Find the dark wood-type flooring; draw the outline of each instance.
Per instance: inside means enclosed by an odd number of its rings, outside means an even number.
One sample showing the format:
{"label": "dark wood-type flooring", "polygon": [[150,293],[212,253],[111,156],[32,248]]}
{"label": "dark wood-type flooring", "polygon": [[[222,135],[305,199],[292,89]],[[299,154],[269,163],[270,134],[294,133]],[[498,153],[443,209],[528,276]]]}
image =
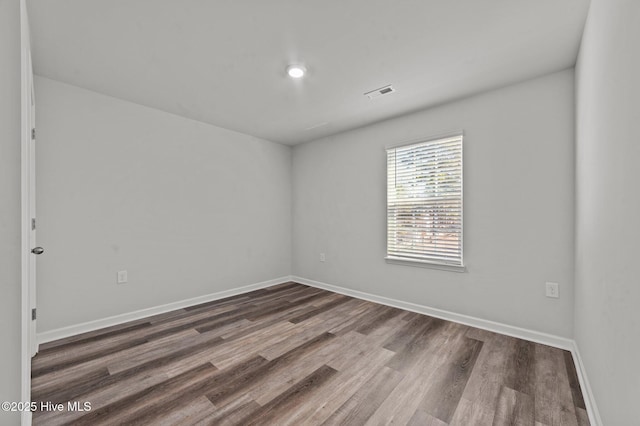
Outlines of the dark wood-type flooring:
{"label": "dark wood-type flooring", "polygon": [[[32,400],[64,404],[64,411],[35,411],[35,425],[167,424],[290,425],[516,425],[589,425],[575,369],[570,352],[293,283],[287,283],[44,344],[32,364]],[[91,411],[68,411],[68,401],[91,404]]]}

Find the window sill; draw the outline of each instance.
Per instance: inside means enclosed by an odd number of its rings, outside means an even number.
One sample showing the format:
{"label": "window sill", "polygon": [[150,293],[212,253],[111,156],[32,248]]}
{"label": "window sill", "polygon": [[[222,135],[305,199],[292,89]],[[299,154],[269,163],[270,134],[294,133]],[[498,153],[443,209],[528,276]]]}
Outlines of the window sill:
{"label": "window sill", "polygon": [[443,264],[411,259],[394,257],[390,256],[386,256],[385,259],[386,263],[407,266],[420,267],[424,268],[441,270],[453,272],[464,273],[468,272],[466,266],[460,266]]}

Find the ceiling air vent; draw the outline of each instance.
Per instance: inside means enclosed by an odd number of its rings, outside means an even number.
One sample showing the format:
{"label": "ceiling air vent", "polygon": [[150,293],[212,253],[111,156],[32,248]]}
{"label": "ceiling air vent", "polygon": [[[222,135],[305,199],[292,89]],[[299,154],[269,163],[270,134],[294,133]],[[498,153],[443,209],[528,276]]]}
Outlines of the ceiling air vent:
{"label": "ceiling air vent", "polygon": [[366,96],[370,99],[374,99],[379,97],[393,93],[396,91],[392,86],[393,85],[389,85],[364,93],[365,97]]}

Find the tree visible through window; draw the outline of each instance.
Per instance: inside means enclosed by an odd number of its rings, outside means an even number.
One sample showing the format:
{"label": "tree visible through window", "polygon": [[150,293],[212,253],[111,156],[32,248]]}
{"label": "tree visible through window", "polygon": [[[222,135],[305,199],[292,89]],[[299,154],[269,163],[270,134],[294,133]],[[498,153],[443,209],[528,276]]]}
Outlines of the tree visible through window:
{"label": "tree visible through window", "polygon": [[387,259],[410,260],[444,265],[463,266],[462,237],[462,134],[454,136],[421,142],[393,148],[387,150]]}

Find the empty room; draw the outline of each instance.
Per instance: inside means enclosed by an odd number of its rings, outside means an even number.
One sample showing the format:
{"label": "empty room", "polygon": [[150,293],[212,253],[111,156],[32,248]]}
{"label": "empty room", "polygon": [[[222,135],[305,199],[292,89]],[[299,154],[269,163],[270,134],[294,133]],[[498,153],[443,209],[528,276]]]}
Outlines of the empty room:
{"label": "empty room", "polygon": [[0,0],[0,401],[0,425],[399,425],[638,426],[640,393],[640,262],[636,259],[640,237],[640,141],[634,127],[640,120],[640,0],[396,0],[302,1]]}

